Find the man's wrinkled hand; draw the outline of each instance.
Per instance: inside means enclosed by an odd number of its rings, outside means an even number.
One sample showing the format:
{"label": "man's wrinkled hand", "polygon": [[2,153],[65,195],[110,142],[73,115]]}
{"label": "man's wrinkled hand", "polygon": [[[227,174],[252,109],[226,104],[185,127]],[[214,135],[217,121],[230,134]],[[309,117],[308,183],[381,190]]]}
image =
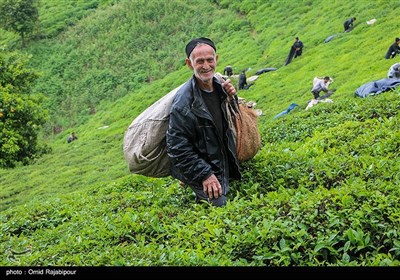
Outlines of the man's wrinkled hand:
{"label": "man's wrinkled hand", "polygon": [[218,180],[214,174],[213,174],[205,180],[203,182],[203,190],[206,195],[211,199],[213,198],[217,198],[220,196],[222,196],[222,188]]}
{"label": "man's wrinkled hand", "polygon": [[222,86],[227,93],[231,96],[235,95],[236,93],[236,89],[231,82],[231,81],[232,80],[228,79],[222,83]]}

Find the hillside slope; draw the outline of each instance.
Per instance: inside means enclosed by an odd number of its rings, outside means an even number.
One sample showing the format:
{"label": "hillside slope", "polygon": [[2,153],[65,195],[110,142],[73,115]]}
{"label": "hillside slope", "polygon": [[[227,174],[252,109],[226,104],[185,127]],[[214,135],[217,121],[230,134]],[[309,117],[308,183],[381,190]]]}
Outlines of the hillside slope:
{"label": "hillside slope", "polygon": [[[354,91],[364,83],[384,78],[389,68],[396,60],[385,60],[383,56],[396,35],[396,1],[333,1],[221,1],[203,1],[202,11],[189,18],[199,7],[195,2],[173,1],[176,5],[185,5],[188,10],[181,20],[190,20],[194,29],[185,34],[166,27],[171,34],[168,49],[173,56],[146,60],[148,64],[141,73],[135,65],[126,63],[119,77],[124,76],[130,68],[134,69],[130,78],[118,80],[124,89],[112,97],[106,95],[107,89],[96,84],[108,80],[94,74],[97,70],[110,71],[121,61],[126,61],[134,47],[126,48],[126,38],[129,28],[121,28],[102,49],[97,45],[108,37],[109,29],[97,26],[105,14],[124,17],[127,22],[146,21],[144,12],[132,13],[127,17],[119,3],[86,18],[51,41],[42,41],[30,47],[34,55],[33,64],[46,71],[55,60],[61,76],[45,75],[37,86],[42,92],[57,85],[71,97],[71,104],[76,105],[74,127],[64,124],[66,129],[48,140],[54,151],[32,165],[9,170],[0,170],[1,250],[7,252],[0,260],[1,265],[196,265],[227,266],[349,265],[370,266],[400,264],[399,216],[399,151],[400,145],[399,90],[363,99],[354,96]],[[215,39],[220,57],[218,69],[221,73],[225,65],[232,65],[236,73],[242,69],[248,69],[248,77],[264,67],[277,67],[277,71],[261,74],[249,90],[239,92],[240,97],[255,101],[264,114],[258,119],[264,145],[255,158],[242,165],[244,180],[233,184],[229,204],[225,208],[217,209],[195,204],[190,190],[181,188],[172,178],[154,179],[129,174],[122,152],[123,135],[130,122],[148,106],[191,76],[190,71],[175,61],[183,61],[183,47],[190,38],[204,35]],[[312,96],[310,91],[313,77],[332,75],[336,91],[330,104],[320,104],[309,110],[304,109]],[[79,92],[91,92],[89,96],[100,97],[93,115],[78,110]],[[303,55],[287,66],[283,64],[295,36],[299,36],[305,45]],[[158,34],[149,32],[130,39],[133,44],[144,38],[155,44],[143,51],[143,57],[149,58],[165,33]],[[357,16],[354,31],[342,33],[344,19]],[[294,101],[300,106],[285,117],[274,120],[274,116],[289,106]],[[128,86],[138,71],[146,78],[134,88]],[[79,140],[66,145],[66,137],[71,129],[78,133]],[[85,61],[104,64],[94,66],[89,74],[81,70]],[[155,26],[168,7],[166,3],[156,14]],[[17,257],[11,252],[31,248],[29,253]],[[330,43],[323,43],[332,34],[338,34]],[[370,26],[365,21],[376,18],[377,22]],[[115,50],[108,58],[101,54]],[[92,40],[97,43],[89,49],[88,44]],[[158,76],[151,78],[155,68]],[[176,26],[186,26],[181,22],[176,22]],[[67,54],[62,60],[59,53]]]}

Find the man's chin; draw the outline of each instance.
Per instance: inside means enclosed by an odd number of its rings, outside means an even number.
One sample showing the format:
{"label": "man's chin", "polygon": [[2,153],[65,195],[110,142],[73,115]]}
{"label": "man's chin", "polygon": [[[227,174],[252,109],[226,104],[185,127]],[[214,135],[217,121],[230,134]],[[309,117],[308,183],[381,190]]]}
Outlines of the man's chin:
{"label": "man's chin", "polygon": [[203,82],[207,82],[213,79],[214,73],[215,72],[206,72],[208,73],[203,73],[199,75],[199,77]]}

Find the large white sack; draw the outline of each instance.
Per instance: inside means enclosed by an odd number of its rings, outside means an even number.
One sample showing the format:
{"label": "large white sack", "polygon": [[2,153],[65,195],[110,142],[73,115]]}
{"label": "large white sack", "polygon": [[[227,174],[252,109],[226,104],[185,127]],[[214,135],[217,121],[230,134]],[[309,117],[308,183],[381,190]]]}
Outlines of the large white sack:
{"label": "large white sack", "polygon": [[169,122],[170,109],[176,92],[184,85],[182,84],[154,103],[133,120],[124,135],[124,139],[123,150],[125,158],[128,164],[129,170],[133,173],[144,175],[150,177],[164,177],[169,176],[169,162],[166,150],[166,132],[168,128]]}

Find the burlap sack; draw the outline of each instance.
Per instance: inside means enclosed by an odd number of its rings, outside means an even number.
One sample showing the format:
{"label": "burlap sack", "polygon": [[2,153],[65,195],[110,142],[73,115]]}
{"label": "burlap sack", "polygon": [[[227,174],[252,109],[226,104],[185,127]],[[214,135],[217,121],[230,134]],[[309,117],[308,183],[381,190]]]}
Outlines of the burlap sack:
{"label": "burlap sack", "polygon": [[261,147],[261,136],[258,127],[258,113],[254,108],[250,107],[243,103],[239,103],[239,111],[236,115],[235,122],[235,127],[237,154],[238,159],[240,162],[248,160],[254,157],[258,151]]}

